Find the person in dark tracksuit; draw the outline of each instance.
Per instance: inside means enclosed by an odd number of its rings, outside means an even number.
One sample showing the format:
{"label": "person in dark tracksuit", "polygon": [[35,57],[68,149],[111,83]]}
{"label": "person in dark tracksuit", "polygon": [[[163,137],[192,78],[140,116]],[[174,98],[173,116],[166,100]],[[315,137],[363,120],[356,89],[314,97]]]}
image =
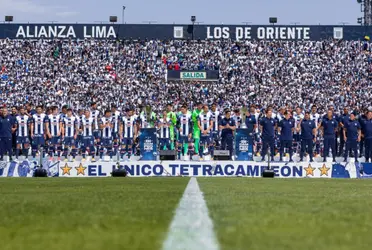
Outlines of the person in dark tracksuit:
{"label": "person in dark tracksuit", "polygon": [[[18,112],[17,107],[13,106],[11,110],[11,114],[10,115],[15,123],[16,120],[17,115],[18,117]],[[16,140],[17,136],[16,135],[16,131],[14,131],[12,135],[12,147],[13,153],[16,152],[16,143],[17,145]]]}
{"label": "person in dark tracksuit", "polygon": [[324,143],[323,161],[326,162],[326,158],[329,154],[329,149],[333,150],[332,151],[332,155],[334,163],[336,160],[336,145],[335,140],[336,132],[338,125],[338,121],[334,118],[333,113],[331,109],[330,108],[327,112],[327,116],[323,119],[321,123],[321,127],[323,131]]}
{"label": "person in dark tracksuit", "polygon": [[[362,134],[364,130],[363,127],[364,121],[367,120],[368,111],[368,107],[367,109],[363,110],[360,115],[359,114],[358,120],[361,125],[362,129]],[[365,155],[364,149],[365,147],[365,136],[362,136],[360,141],[359,144],[359,149],[360,151],[359,154],[361,158],[364,154]],[[363,112],[364,110],[364,114]]]}
{"label": "person in dark tracksuit", "polygon": [[346,141],[346,150],[344,156],[344,161],[346,162],[350,150],[353,150],[355,159],[355,162],[358,162],[358,142],[360,141],[361,137],[361,126],[357,120],[355,118],[355,114],[351,112],[350,116],[350,120],[345,123],[344,124],[343,136],[345,141]]}
{"label": "person in dark tracksuit", "polygon": [[372,110],[371,110],[367,112],[367,114],[366,119],[363,119],[362,122],[362,131],[364,136],[365,154],[365,162],[369,162],[372,161]]}
{"label": "person in dark tracksuit", "polygon": [[278,132],[280,135],[280,161],[283,161],[283,158],[284,148],[287,148],[289,152],[290,160],[288,161],[292,162],[292,156],[293,152],[292,147],[293,135],[295,124],[295,123],[291,117],[290,113],[288,111],[284,111],[284,116],[285,118],[280,121],[278,127]]}
{"label": "person in dark tracksuit", "polygon": [[252,151],[253,153],[254,136],[257,125],[256,124],[256,118],[253,112],[247,112],[246,117],[245,124],[248,131],[248,144],[251,148],[252,146]]}
{"label": "person in dark tracksuit", "polygon": [[230,152],[230,160],[233,154],[233,133],[236,129],[236,125],[235,120],[231,118],[231,112],[230,110],[226,110],[225,112],[225,116],[222,120],[221,118],[219,125],[219,129],[221,130],[221,148],[222,150],[226,150],[228,148]]}
{"label": "person in dark tracksuit", "polygon": [[[338,145],[338,136],[340,135],[339,131],[339,127],[341,126],[336,126],[338,127],[335,130],[335,134],[333,138],[335,139],[334,144],[335,142],[335,155],[337,155]],[[339,125],[340,120],[339,116],[335,113],[335,109],[333,105],[330,105],[328,109],[329,110],[332,112],[332,118],[336,120],[338,124]],[[323,120],[327,118],[328,116],[328,112],[327,114],[323,116]],[[333,150],[332,151],[333,153]]]}
{"label": "person in dark tracksuit", "polygon": [[260,130],[262,137],[262,145],[263,143],[262,152],[262,161],[264,161],[265,156],[269,147],[270,147],[271,159],[271,161],[274,161],[274,151],[275,135],[276,121],[272,116],[272,110],[267,108],[266,112],[266,116],[261,119],[260,122]]}
{"label": "person in dark tracksuit", "polygon": [[8,153],[10,161],[12,161],[12,134],[15,130],[14,126],[14,122],[11,116],[9,115],[8,114],[8,109],[4,108],[0,117],[0,148],[1,146],[0,155],[0,161],[2,161],[5,153]]}
{"label": "person in dark tracksuit", "polygon": [[349,121],[350,117],[349,111],[347,107],[345,107],[343,111],[343,114],[339,116],[340,134],[340,143],[338,152],[338,156],[342,156],[345,148],[345,143],[346,143],[344,139],[344,134],[345,124]]}
{"label": "person in dark tracksuit", "polygon": [[306,112],[304,118],[300,123],[297,129],[301,130],[301,144],[300,161],[303,161],[304,153],[306,152],[309,154],[310,158],[310,162],[313,162],[313,143],[316,142],[317,129],[315,123],[315,121],[310,119],[310,112]]}

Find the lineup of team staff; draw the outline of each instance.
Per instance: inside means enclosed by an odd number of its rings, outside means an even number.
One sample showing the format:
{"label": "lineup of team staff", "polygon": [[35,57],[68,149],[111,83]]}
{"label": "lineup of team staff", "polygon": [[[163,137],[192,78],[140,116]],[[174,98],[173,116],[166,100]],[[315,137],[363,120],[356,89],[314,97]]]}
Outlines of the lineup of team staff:
{"label": "lineup of team staff", "polygon": [[364,113],[358,114],[351,112],[346,107],[340,114],[336,113],[331,105],[325,114],[318,114],[316,106],[312,106],[311,111],[304,111],[298,106],[294,111],[290,108],[280,108],[276,113],[270,107],[262,112],[253,105],[246,109],[239,109],[232,111],[228,109],[220,110],[215,103],[210,106],[198,102],[192,111],[188,110],[187,105],[183,105],[175,113],[171,104],[167,105],[166,110],[157,116],[152,110],[151,106],[145,106],[142,111],[135,113],[135,108],[129,108],[121,113],[114,104],[103,112],[97,109],[97,104],[92,102],[90,110],[79,110],[75,115],[69,106],[63,106],[61,110],[56,106],[44,110],[42,106],[37,106],[34,110],[30,102],[24,107],[13,107],[9,114],[8,107],[1,108],[0,129],[0,161],[6,153],[11,161],[14,151],[17,160],[20,154],[28,157],[30,147],[34,159],[41,148],[45,150],[52,161],[56,156],[60,161],[62,156],[67,160],[73,161],[79,153],[84,161],[89,154],[93,162],[98,155],[101,161],[106,154],[112,160],[113,156],[118,155],[122,159],[130,159],[132,154],[139,153],[138,140],[142,129],[151,128],[157,128],[160,149],[178,150],[178,157],[186,158],[190,155],[199,155],[201,161],[205,155],[209,155],[213,158],[215,149],[229,150],[232,158],[234,150],[234,133],[237,128],[244,128],[248,130],[248,144],[254,145],[254,150],[257,154],[260,150],[263,160],[269,149],[271,160],[274,160],[275,149],[279,151],[281,162],[286,149],[291,162],[294,151],[298,150],[302,162],[306,152],[313,162],[314,147],[317,155],[322,153],[324,160],[328,157],[331,149],[333,161],[336,161],[336,156],[344,156],[345,162],[351,151],[357,162],[359,156],[364,154],[366,163],[372,159],[372,108],[366,109]]}

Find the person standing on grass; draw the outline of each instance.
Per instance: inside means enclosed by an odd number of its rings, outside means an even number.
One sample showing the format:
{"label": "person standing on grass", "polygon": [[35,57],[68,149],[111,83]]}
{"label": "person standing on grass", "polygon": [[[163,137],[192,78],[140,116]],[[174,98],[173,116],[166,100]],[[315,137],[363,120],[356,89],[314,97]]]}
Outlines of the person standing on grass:
{"label": "person standing on grass", "polygon": [[14,122],[16,133],[16,158],[18,159],[20,151],[22,148],[22,153],[26,158],[27,160],[28,155],[28,151],[30,144],[29,135],[31,119],[28,115],[26,115],[24,107],[20,107],[20,113],[19,115],[14,117]]}
{"label": "person standing on grass", "polygon": [[364,137],[365,153],[365,162],[369,162],[372,161],[372,109],[367,112],[367,114],[366,119],[363,119],[362,122],[362,129]]}
{"label": "person standing on grass", "polygon": [[164,111],[162,115],[164,115],[157,121],[156,125],[159,132],[159,149],[162,150],[172,150],[171,143],[171,136],[172,132],[171,126],[172,122],[170,117],[168,115],[168,111]]}
{"label": "person standing on grass", "polygon": [[335,141],[336,131],[338,126],[338,122],[337,121],[334,117],[333,112],[330,108],[327,112],[327,113],[326,117],[324,117],[321,123],[322,135],[323,133],[324,139],[324,144],[323,161],[326,162],[326,157],[328,157],[330,148],[332,151],[333,162],[337,161],[336,160],[336,148]]}
{"label": "person standing on grass", "polygon": [[266,116],[261,119],[260,122],[260,130],[262,137],[262,145],[263,143],[262,150],[262,161],[264,161],[265,156],[269,147],[270,147],[271,161],[274,161],[274,149],[276,120],[272,117],[272,110],[273,109],[269,108],[266,111]]}
{"label": "person standing on grass", "polygon": [[360,141],[361,137],[361,126],[357,120],[355,118],[356,114],[355,113],[351,113],[350,115],[350,119],[347,121],[343,123],[343,134],[344,140],[346,143],[346,148],[344,156],[344,161],[346,162],[350,150],[354,151],[355,162],[358,162],[358,142]]}
{"label": "person standing on grass", "polygon": [[219,128],[221,131],[221,149],[224,150],[228,149],[230,154],[230,160],[232,159],[233,151],[233,144],[234,132],[236,128],[236,124],[234,119],[231,116],[231,111],[226,109],[225,113],[225,117],[220,121]]}
{"label": "person standing on grass", "polygon": [[211,137],[211,131],[213,127],[213,122],[211,117],[211,113],[210,113],[207,105],[203,105],[203,111],[200,113],[198,121],[198,126],[201,132],[200,133],[200,139],[201,145],[199,150],[199,154],[200,158],[203,158],[203,155],[206,151],[206,153],[210,154],[212,150]]}
{"label": "person standing on grass", "polygon": [[301,120],[297,128],[297,130],[301,130],[301,146],[300,157],[300,161],[303,161],[304,153],[306,152],[308,153],[310,158],[310,162],[313,162],[313,143],[316,141],[317,129],[314,119],[310,119],[312,118],[309,112],[306,112],[303,120]]}
{"label": "person standing on grass", "polygon": [[9,159],[11,162],[12,160],[12,154],[13,156],[12,149],[12,134],[15,130],[14,123],[13,119],[8,115],[8,110],[4,106],[2,113],[0,117],[0,135],[1,141],[0,139],[1,146],[0,144],[1,149],[0,156],[0,161],[2,161],[5,153],[8,153]]}
{"label": "person standing on grass", "polygon": [[186,156],[188,153],[188,144],[192,137],[193,127],[191,113],[188,112],[186,104],[181,107],[181,112],[178,117],[178,120],[177,125],[179,133],[178,140],[178,144],[177,146],[179,154],[179,159],[181,159],[181,153],[183,155],[182,156]]}
{"label": "person standing on grass", "polygon": [[172,104],[167,104],[166,109],[167,117],[170,121],[170,128],[169,126],[170,134],[170,149],[173,150],[174,150],[175,132],[175,127],[177,123],[177,117],[175,113],[176,112],[173,112]]}
{"label": "person standing on grass", "polygon": [[201,102],[197,102],[197,106],[195,110],[192,113],[192,121],[194,126],[193,131],[194,146],[195,154],[198,155],[199,153],[200,134],[200,130],[198,124],[198,122],[199,116],[202,111],[202,106],[203,106]]}
{"label": "person standing on grass", "polygon": [[278,127],[278,132],[280,135],[280,161],[283,161],[283,158],[284,148],[287,148],[289,151],[290,160],[288,161],[292,162],[292,153],[293,155],[292,148],[293,135],[295,124],[293,120],[294,119],[290,119],[290,114],[287,110],[286,112],[285,110],[284,115],[285,118],[280,121]]}
{"label": "person standing on grass", "polygon": [[79,128],[78,121],[78,117],[74,116],[73,116],[71,108],[67,108],[67,112],[66,116],[62,119],[62,140],[64,145],[64,149],[63,154],[65,158],[65,162],[69,160],[67,158],[70,150],[70,155],[71,155],[74,162],[77,153],[77,149],[76,148],[77,144],[78,128]]}

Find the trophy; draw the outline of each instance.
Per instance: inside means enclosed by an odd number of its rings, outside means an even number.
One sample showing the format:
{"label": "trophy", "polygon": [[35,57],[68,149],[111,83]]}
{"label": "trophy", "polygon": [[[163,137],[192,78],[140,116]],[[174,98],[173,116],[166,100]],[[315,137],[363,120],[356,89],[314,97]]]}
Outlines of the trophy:
{"label": "trophy", "polygon": [[245,114],[249,111],[248,110],[246,107],[242,107],[240,110],[241,116],[241,122],[240,127],[243,128],[247,128],[246,123],[245,123],[247,115]]}
{"label": "trophy", "polygon": [[149,105],[148,104],[145,108],[145,112],[146,122],[148,125],[148,127],[152,126],[151,123],[153,122],[152,115],[152,107]]}

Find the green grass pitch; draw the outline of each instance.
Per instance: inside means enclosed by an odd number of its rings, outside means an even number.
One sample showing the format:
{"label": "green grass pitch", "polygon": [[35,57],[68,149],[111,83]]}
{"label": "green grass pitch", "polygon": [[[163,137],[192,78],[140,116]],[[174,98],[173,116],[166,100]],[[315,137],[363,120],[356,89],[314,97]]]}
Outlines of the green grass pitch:
{"label": "green grass pitch", "polygon": [[[0,178],[0,250],[41,249],[61,250],[66,249],[91,250],[106,249],[161,249],[176,209],[190,178],[176,178],[15,178]],[[372,182],[368,180],[344,179],[285,179],[219,178],[197,178],[199,185],[205,197],[210,216],[214,224],[214,229],[221,249],[225,250],[246,249],[251,250],[260,249],[311,249],[322,250],[371,249],[372,243]]]}

